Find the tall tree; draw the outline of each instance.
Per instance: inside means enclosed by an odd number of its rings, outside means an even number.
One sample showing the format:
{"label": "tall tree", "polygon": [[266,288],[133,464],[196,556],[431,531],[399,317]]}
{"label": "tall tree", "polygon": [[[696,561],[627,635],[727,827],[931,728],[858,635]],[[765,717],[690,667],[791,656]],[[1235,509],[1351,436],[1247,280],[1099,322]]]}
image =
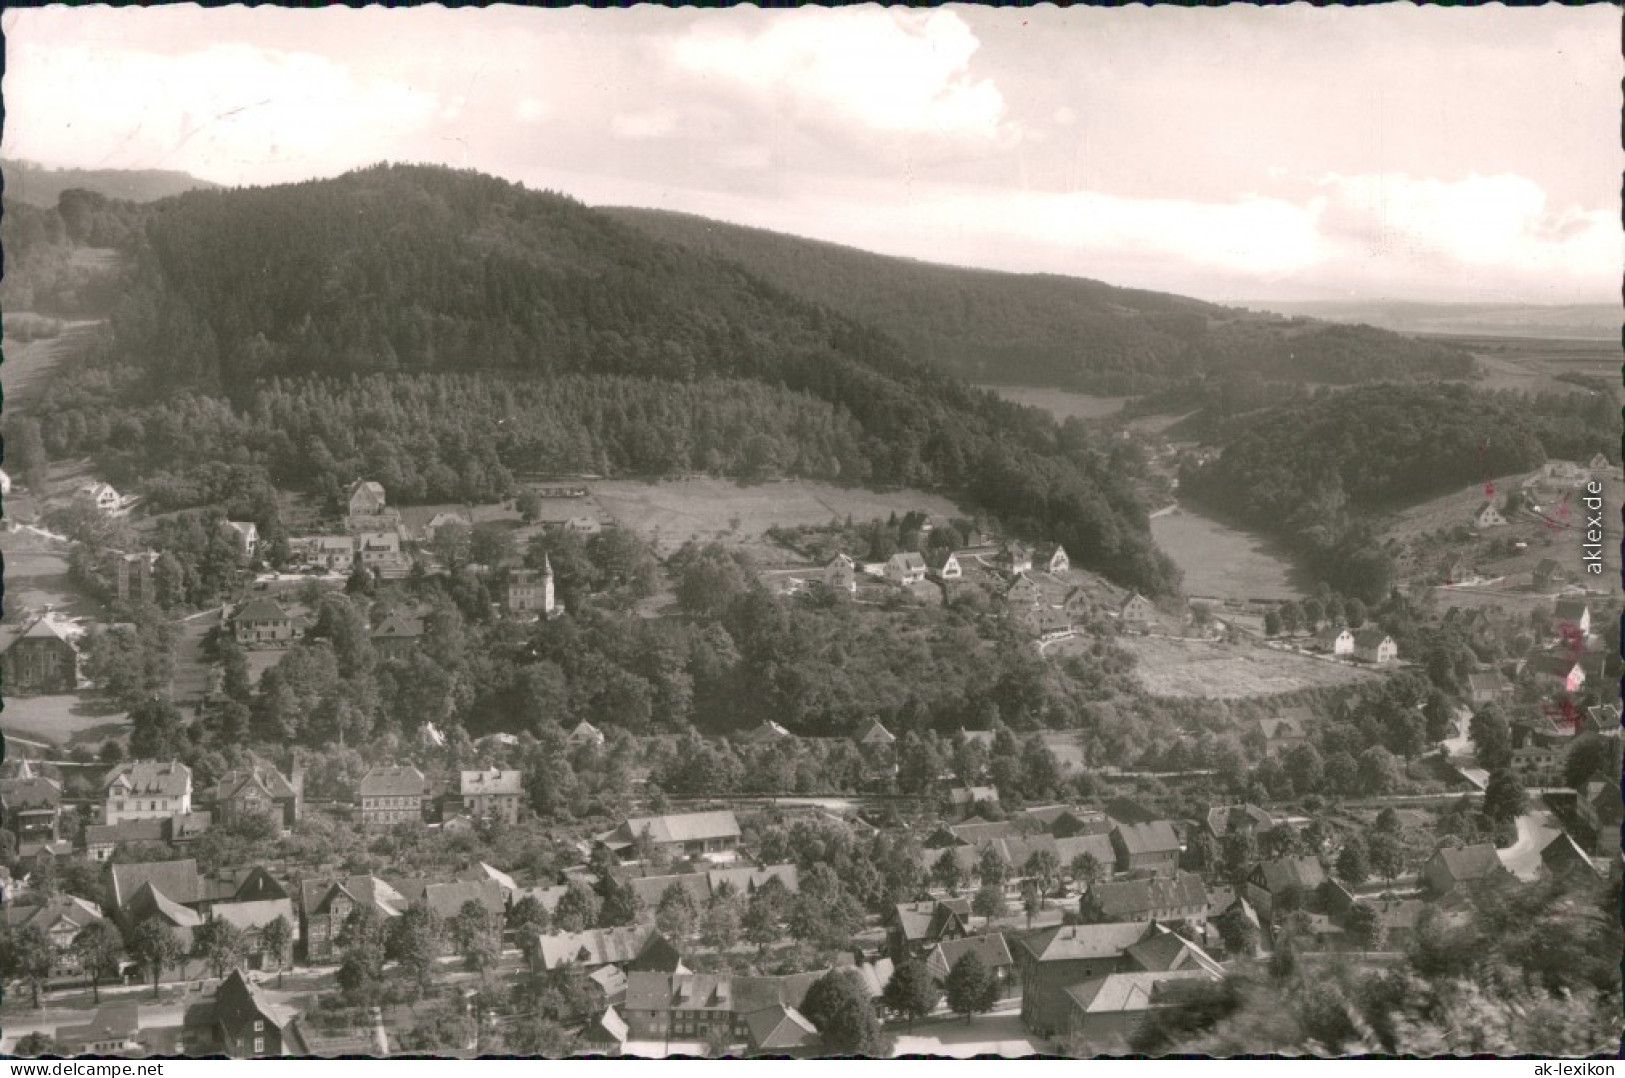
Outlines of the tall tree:
{"label": "tall tree", "polygon": [[93,1002],[99,1004],[99,984],[118,976],[125,951],[123,939],[111,922],[104,919],[91,922],[79,930],[73,939],[72,949],[81,969],[91,982],[93,990]]}
{"label": "tall tree", "polygon": [[194,932],[191,957],[207,962],[216,978],[224,978],[228,971],[240,963],[246,952],[246,942],[242,931],[234,925],[224,920],[214,919],[203,923]]}
{"label": "tall tree", "polygon": [[932,1013],[941,997],[941,992],[928,968],[916,958],[906,958],[896,966],[881,995],[881,1002],[890,1011],[907,1022],[911,1030],[915,1021]]}
{"label": "tall tree", "polygon": [[36,925],[26,925],[0,936],[0,978],[23,982],[31,991],[33,1009],[40,1009],[40,990],[48,982],[55,957],[55,949],[49,937]]}
{"label": "tall tree", "polygon": [[282,983],[284,971],[289,959],[294,936],[292,926],[286,917],[280,915],[262,928],[259,941],[262,953],[273,958],[277,967],[279,988]]}
{"label": "tall tree", "polygon": [[971,950],[962,956],[950,971],[944,986],[949,1007],[969,1022],[974,1015],[991,1010],[998,997],[998,986],[993,974],[979,954]]}
{"label": "tall tree", "polygon": [[854,972],[848,969],[832,969],[811,986],[803,1000],[801,1011],[818,1029],[825,1048],[831,1053],[879,1058],[889,1057],[890,1044],[882,1031],[869,996]]}
{"label": "tall tree", "polygon": [[154,998],[158,997],[163,972],[184,959],[186,949],[180,938],[166,925],[156,918],[150,918],[133,927],[126,939],[126,946],[129,953],[145,967],[152,980]]}

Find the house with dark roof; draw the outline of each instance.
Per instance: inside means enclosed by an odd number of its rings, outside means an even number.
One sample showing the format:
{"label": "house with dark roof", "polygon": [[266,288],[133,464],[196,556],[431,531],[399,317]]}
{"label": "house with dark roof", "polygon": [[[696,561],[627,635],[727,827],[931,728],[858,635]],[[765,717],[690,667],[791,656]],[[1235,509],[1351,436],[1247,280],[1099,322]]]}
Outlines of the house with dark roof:
{"label": "house with dark roof", "polygon": [[1308,743],[1308,724],[1311,716],[1307,709],[1296,708],[1286,710],[1272,717],[1257,720],[1256,729],[1263,743],[1266,755],[1272,757],[1280,756],[1296,746]]}
{"label": "house with dark roof", "polygon": [[282,956],[269,953],[262,940],[265,928],[279,919],[285,921],[289,927],[291,944],[297,945],[300,934],[300,920],[289,897],[271,899],[219,902],[212,905],[210,915],[212,920],[232,925],[243,935],[245,960],[249,969],[273,968]]}
{"label": "house with dark roof", "polygon": [[927,552],[923,555],[927,564],[928,576],[933,579],[945,582],[963,579],[963,568],[955,552],[939,548]]}
{"label": "house with dark roof", "polygon": [[278,603],[270,599],[256,598],[241,605],[231,618],[233,634],[238,643],[245,648],[285,647],[296,638],[297,630],[294,617]]}
{"label": "house with dark roof", "polygon": [[1034,564],[1050,574],[1057,575],[1068,572],[1070,568],[1070,561],[1066,551],[1059,543],[1043,543],[1038,546],[1034,556]]}
{"label": "house with dark roof", "polygon": [[212,1030],[220,1052],[236,1059],[306,1056],[311,1054],[296,1011],[291,1007],[272,1001],[262,988],[249,982],[242,969],[235,969],[221,982],[213,1001]]}
{"label": "house with dark roof", "polygon": [[600,836],[599,840],[619,855],[636,859],[638,843],[646,842],[673,855],[688,856],[709,856],[729,854],[737,848],[741,834],[737,820],[731,810],[714,811],[631,818],[612,831]]}
{"label": "house with dark roof", "polygon": [[890,582],[904,586],[911,586],[925,580],[928,571],[926,563],[922,555],[912,551],[893,554],[885,563],[884,576]]}
{"label": "house with dark roof", "polygon": [[335,962],[342,958],[343,951],[337,941],[348,916],[358,907],[370,908],[381,918],[386,920],[403,915],[409,904],[405,896],[391,884],[377,877],[364,875],[335,879],[308,878],[300,883],[300,915],[307,960],[313,964]]}
{"label": "house with dark roof", "polygon": [[198,868],[196,860],[188,858],[161,862],[137,862],[112,865],[109,871],[110,905],[115,912],[126,908],[136,893],[149,883],[156,887],[170,899],[182,905],[197,906],[206,902],[207,888]]}
{"label": "house with dark roof", "polygon": [[347,497],[347,505],[348,515],[358,517],[379,516],[386,509],[387,501],[385,489],[382,484],[375,481],[357,481],[351,487]]}
{"label": "house with dark roof", "polygon": [[1271,830],[1277,825],[1274,817],[1267,811],[1255,805],[1246,803],[1233,805],[1211,807],[1205,815],[1206,829],[1216,838],[1222,838],[1232,830],[1239,828],[1262,834]]}
{"label": "house with dark roof", "polygon": [[71,635],[50,614],[39,618],[11,643],[0,657],[0,668],[3,672],[6,692],[13,695],[67,693],[74,692],[78,684],[78,650]]}
{"label": "house with dark roof", "polygon": [[1541,850],[1541,874],[1547,878],[1593,880],[1602,878],[1602,872],[1573,838],[1566,833],[1560,833]]}
{"label": "house with dark roof", "polygon": [[74,939],[83,928],[94,922],[104,920],[102,909],[95,903],[79,897],[58,892],[33,901],[17,899],[7,893],[4,905],[0,905],[0,919],[11,932],[30,926],[39,929],[51,943],[53,950],[51,978],[55,980],[76,977],[82,973],[79,959],[73,948]]}
{"label": "house with dark roof", "polygon": [[196,931],[205,921],[204,916],[196,910],[171,898],[149,881],[140,886],[117,913],[126,931],[151,921],[159,921],[183,944],[183,949],[190,951]]}
{"label": "house with dark roof", "polygon": [[1314,639],[1316,648],[1321,651],[1337,656],[1353,655],[1355,643],[1353,632],[1348,627],[1327,625],[1316,632]]}
{"label": "house with dark roof", "polygon": [[142,1042],[138,1003],[132,1000],[119,1000],[100,1004],[86,1023],[57,1027],[54,1038],[65,1056],[109,1056],[128,1057],[144,1055],[146,1049]]}
{"label": "house with dark roof", "polygon": [[816,1028],[798,1010],[809,989],[825,973],[819,972],[784,976],[754,977],[730,974],[658,973],[629,973],[623,1013],[628,1029],[628,1040],[697,1043],[720,1039],[754,1052],[795,1055],[815,1052],[821,1044]]}
{"label": "house with dark roof", "polygon": [[887,924],[888,954],[895,961],[921,956],[942,941],[967,937],[971,916],[970,900],[961,898],[896,904],[890,913]]}
{"label": "house with dark roof", "polygon": [[570,732],[566,738],[567,743],[574,747],[588,744],[601,745],[605,744],[605,736],[601,731],[586,720],[581,720]]}
{"label": "house with dark roof", "polygon": [[107,862],[120,845],[140,843],[169,843],[170,819],[145,819],[125,821],[111,825],[90,824],[84,827],[83,834],[86,858],[96,862]]}
{"label": "house with dark roof", "polygon": [[1064,1027],[1071,1042],[1087,1046],[1091,1054],[1126,1050],[1134,1036],[1157,1012],[1195,1005],[1204,997],[1202,989],[1223,979],[1223,974],[1204,967],[1160,972],[1132,972],[1114,973],[1082,982],[1067,989],[1065,995],[1069,1007]]}
{"label": "house with dark roof", "polygon": [[1079,900],[1079,915],[1085,923],[1120,923],[1133,921],[1186,922],[1199,926],[1206,924],[1208,901],[1205,884],[1201,876],[1187,872],[1176,872],[1172,877],[1157,877],[1094,883]]}
{"label": "house with dark roof", "polygon": [[1141,627],[1155,616],[1155,609],[1149,600],[1136,592],[1130,594],[1120,605],[1117,612],[1119,620],[1125,625]]}
{"label": "house with dark roof", "polygon": [[[1144,971],[1142,960],[1129,952],[1133,947],[1168,931],[1146,921],[1113,924],[1067,925],[1045,929],[1017,938],[1013,950],[1022,989],[1021,1017],[1027,1029],[1041,1036],[1054,1036],[1068,1029],[1071,1007],[1066,994],[1069,988],[1086,981],[1120,972]],[[1154,964],[1166,964],[1167,960],[1158,954],[1141,954]]]}
{"label": "house with dark roof", "polygon": [[296,767],[293,781],[286,777],[271,763],[256,760],[252,767],[230,771],[222,776],[214,792],[213,813],[222,824],[229,824],[251,815],[269,816],[280,829],[290,829],[297,825],[302,803],[302,773]]}
{"label": "house with dark roof", "polygon": [[1589,605],[1583,598],[1561,598],[1555,603],[1552,621],[1554,634],[1566,639],[1576,631],[1581,638],[1590,633],[1592,621]]}
{"label": "house with dark roof", "polygon": [[968,954],[975,953],[997,981],[1001,998],[1013,996],[1019,989],[1019,972],[1003,934],[995,932],[982,935],[945,939],[929,947],[922,956],[926,968],[939,983],[946,981],[952,969]]}
{"label": "house with dark roof", "polygon": [[855,593],[857,589],[857,572],[856,563],[847,554],[839,553],[823,569],[823,584],[831,589]]}
{"label": "house with dark roof", "polygon": [[1509,876],[1493,845],[1484,843],[1458,848],[1440,848],[1424,866],[1421,875],[1431,891],[1438,896],[1450,895],[1463,885],[1474,885]]}
{"label": "house with dark roof", "polygon": [[947,797],[949,806],[956,810],[969,810],[980,804],[998,805],[1000,801],[1000,794],[995,786],[970,786],[968,787],[956,787],[949,789]]}
{"label": "house with dark roof", "polygon": [[1557,561],[1551,558],[1546,558],[1541,560],[1533,571],[1531,576],[1533,587],[1543,590],[1565,583],[1566,575]]}
{"label": "house with dark roof", "polygon": [[1171,875],[1176,871],[1180,845],[1172,825],[1167,820],[1156,820],[1142,823],[1120,824],[1110,832],[1117,872],[1144,872],[1159,875]]}
{"label": "house with dark roof", "polygon": [[259,536],[257,524],[253,522],[225,520],[220,522],[219,529],[221,535],[227,539],[244,559],[251,559],[256,555],[259,544]]}
{"label": "house with dark roof", "polygon": [[412,654],[420,644],[424,634],[424,625],[422,619],[395,612],[384,619],[370,634],[371,643],[376,653],[384,658],[403,658]]}
{"label": "house with dark roof", "polygon": [[863,722],[859,726],[853,737],[854,742],[863,746],[882,746],[895,744],[897,738],[874,717],[870,717]]}
{"label": "house with dark roof", "polygon": [[1354,657],[1360,661],[1381,665],[1394,661],[1398,655],[1397,646],[1392,637],[1377,628],[1365,628],[1355,634]]}
{"label": "house with dark roof", "polygon": [[1513,688],[1497,670],[1471,672],[1467,678],[1469,699],[1472,704],[1480,706],[1499,701],[1510,695]]}
{"label": "house with dark roof", "polygon": [[19,856],[30,856],[42,846],[52,846],[59,840],[62,788],[56,780],[41,776],[0,779],[0,805],[4,811],[4,826],[16,836]]}
{"label": "house with dark roof", "polygon": [[568,966],[575,966],[588,972],[612,965],[623,972],[640,970],[673,972],[682,966],[675,949],[650,923],[588,930],[573,933],[553,932],[534,932],[531,953],[534,966],[542,972]]}
{"label": "house with dark roof", "polygon": [[1255,866],[1245,879],[1245,895],[1262,918],[1269,919],[1275,910],[1299,908],[1307,901],[1314,898],[1318,890],[1328,877],[1318,859],[1311,856],[1294,856],[1265,861]]}
{"label": "house with dark roof", "polygon": [[363,827],[370,829],[385,828],[401,823],[421,823],[423,819],[423,801],[427,794],[427,780],[421,771],[410,765],[373,766],[361,779],[358,792]]}
{"label": "house with dark roof", "polygon": [[771,719],[764,719],[760,724],[741,734],[735,739],[738,743],[748,745],[758,745],[771,744],[790,739],[795,736],[784,727]]}
{"label": "house with dark roof", "polygon": [[1575,694],[1586,684],[1587,676],[1583,666],[1574,653],[1564,650],[1540,653],[1530,657],[1525,670],[1551,690]]}

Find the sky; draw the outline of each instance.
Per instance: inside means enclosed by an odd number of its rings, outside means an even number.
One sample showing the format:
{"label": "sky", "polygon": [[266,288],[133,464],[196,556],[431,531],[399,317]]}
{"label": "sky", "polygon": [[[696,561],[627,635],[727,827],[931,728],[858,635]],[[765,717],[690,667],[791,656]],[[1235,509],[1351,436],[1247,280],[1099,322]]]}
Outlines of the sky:
{"label": "sky", "polygon": [[262,185],[325,177],[384,160],[467,166],[600,205],[635,205],[683,211],[932,261],[1016,271],[1061,273],[1224,301],[1378,299],[1539,303],[1617,302],[1622,274],[1619,10],[1601,3],[1590,7],[1118,8],[757,9],[354,9],[59,7],[6,11],[5,125],[0,153],[54,167],[178,169],[226,185]]}

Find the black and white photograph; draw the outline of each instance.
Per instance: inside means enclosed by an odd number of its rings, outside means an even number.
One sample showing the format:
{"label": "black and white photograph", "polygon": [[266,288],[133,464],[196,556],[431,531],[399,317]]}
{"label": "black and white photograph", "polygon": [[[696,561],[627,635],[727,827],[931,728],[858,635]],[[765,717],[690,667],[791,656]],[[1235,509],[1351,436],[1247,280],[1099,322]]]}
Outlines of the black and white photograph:
{"label": "black and white photograph", "polygon": [[554,1058],[1618,1057],[1621,1045],[1621,504],[1622,62],[1620,6],[1279,6],[297,7],[158,4],[4,10],[0,682],[0,1054],[10,1059]]}

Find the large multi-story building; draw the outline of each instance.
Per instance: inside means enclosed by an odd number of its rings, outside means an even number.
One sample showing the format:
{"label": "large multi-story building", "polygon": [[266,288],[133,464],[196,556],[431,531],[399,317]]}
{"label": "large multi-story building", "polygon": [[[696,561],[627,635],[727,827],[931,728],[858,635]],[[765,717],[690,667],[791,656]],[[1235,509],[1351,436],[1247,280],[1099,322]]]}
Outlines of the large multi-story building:
{"label": "large multi-story building", "polygon": [[177,761],[131,761],[114,767],[103,780],[103,822],[109,825],[131,820],[162,819],[190,813],[192,809],[192,775],[190,769]]}
{"label": "large multi-story building", "polygon": [[72,693],[78,685],[78,650],[68,632],[50,614],[38,619],[13,641],[0,660],[3,669],[5,691],[10,695]]}
{"label": "large multi-story building", "polygon": [[541,570],[514,570],[509,573],[506,596],[506,606],[509,614],[551,614],[555,608],[555,589],[554,576],[549,559],[544,556],[544,564]]}
{"label": "large multi-story building", "polygon": [[421,822],[423,818],[422,805],[427,792],[427,782],[423,773],[413,766],[374,766],[362,779],[358,790],[362,823],[365,828],[382,828],[405,822],[410,823]]}
{"label": "large multi-story building", "polygon": [[516,770],[492,769],[460,772],[459,795],[462,810],[475,819],[499,820],[510,825],[517,822],[523,795],[523,773]]}

